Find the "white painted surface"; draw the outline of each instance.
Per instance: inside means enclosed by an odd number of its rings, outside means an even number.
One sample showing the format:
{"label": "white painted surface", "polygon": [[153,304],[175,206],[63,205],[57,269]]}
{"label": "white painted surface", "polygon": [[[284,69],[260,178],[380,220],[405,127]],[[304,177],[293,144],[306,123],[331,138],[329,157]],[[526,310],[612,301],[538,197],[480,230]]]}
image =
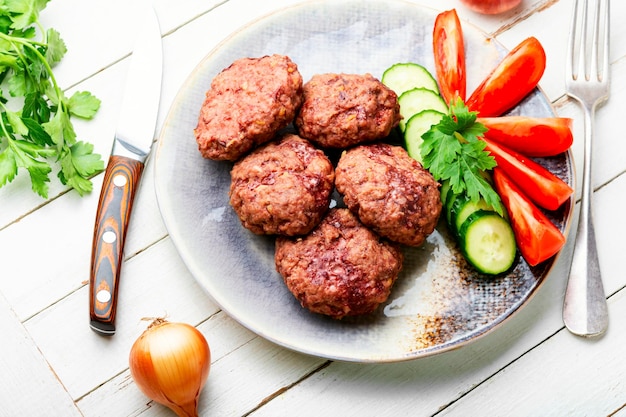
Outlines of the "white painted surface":
{"label": "white painted surface", "polygon": [[[331,362],[282,349],[253,334],[225,315],[194,281],[174,249],[158,212],[150,160],[137,196],[127,242],[123,271],[117,335],[107,340],[88,330],[87,291],[91,238],[101,176],[94,180],[95,193],[82,198],[52,183],[49,202],[34,195],[25,176],[0,190],[0,329],[2,333],[0,371],[0,415],[101,416],[169,416],[173,413],[143,396],[130,377],[127,360],[131,344],[147,326],[141,317],[166,315],[172,320],[195,324],[206,336],[212,348],[212,370],[200,404],[201,415],[222,416],[336,415],[427,416],[431,415],[588,416],[616,414],[626,406],[626,362],[623,358],[626,328],[621,320],[626,314],[626,276],[623,272],[623,237],[626,233],[623,211],[626,201],[626,154],[621,124],[626,106],[626,29],[620,23],[626,15],[626,2],[613,1],[612,86],[611,99],[598,113],[593,176],[597,187],[595,214],[600,257],[611,314],[610,330],[601,339],[589,340],[572,336],[562,326],[561,311],[571,239],[549,280],[525,308],[497,331],[463,348],[437,356],[400,364],[366,365]],[[69,53],[57,69],[59,82],[66,88],[91,91],[104,102],[94,121],[76,123],[78,135],[95,144],[97,151],[108,157],[126,73],[133,16],[124,13],[127,3],[120,0],[53,0],[41,16],[45,25],[56,28],[67,42]],[[180,86],[201,58],[234,30],[251,21],[297,1],[195,0],[176,1],[158,0],[154,3],[160,18],[164,40],[164,76],[159,129]],[[478,26],[511,48],[526,36],[537,36],[545,47],[549,63],[541,84],[560,115],[575,118],[574,153],[580,175],[582,120],[578,107],[564,97],[563,65],[572,0],[524,0],[520,8],[502,16],[486,17],[467,11],[454,0],[418,2],[440,10],[456,6],[461,18]]]}

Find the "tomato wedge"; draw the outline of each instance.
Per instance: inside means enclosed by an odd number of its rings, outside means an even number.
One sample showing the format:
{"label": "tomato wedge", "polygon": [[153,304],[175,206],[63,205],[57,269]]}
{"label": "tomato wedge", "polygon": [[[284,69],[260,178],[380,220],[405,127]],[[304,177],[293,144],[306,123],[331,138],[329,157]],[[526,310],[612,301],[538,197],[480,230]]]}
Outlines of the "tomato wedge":
{"label": "tomato wedge", "polygon": [[477,88],[468,99],[466,103],[471,111],[476,111],[482,117],[492,117],[499,116],[516,105],[536,87],[544,72],[546,64],[546,57],[544,49],[536,38],[531,37],[524,40],[508,54]]}
{"label": "tomato wedge", "polygon": [[489,152],[495,159],[498,165],[516,184],[524,193],[527,197],[540,207],[550,210],[556,210],[570,197],[574,190],[569,185],[542,166],[531,159],[495,143],[489,139],[483,138],[486,144],[485,150]]}
{"label": "tomato wedge", "polygon": [[441,94],[447,104],[453,101],[458,97],[465,101],[466,93],[466,70],[463,32],[455,9],[441,12],[437,17],[435,21],[433,33],[433,46],[435,61],[435,68]]}
{"label": "tomato wedge", "polygon": [[566,239],[560,231],[521,191],[504,172],[499,166],[493,169],[494,186],[507,210],[519,250],[524,258],[531,266],[535,266],[556,254],[564,246]]}
{"label": "tomato wedge", "polygon": [[563,152],[570,148],[573,142],[572,125],[572,119],[559,117],[547,118],[536,118],[520,116],[500,116],[502,117],[477,118],[477,122],[488,128],[485,136],[505,146],[510,149],[530,157],[542,157],[553,156]]}

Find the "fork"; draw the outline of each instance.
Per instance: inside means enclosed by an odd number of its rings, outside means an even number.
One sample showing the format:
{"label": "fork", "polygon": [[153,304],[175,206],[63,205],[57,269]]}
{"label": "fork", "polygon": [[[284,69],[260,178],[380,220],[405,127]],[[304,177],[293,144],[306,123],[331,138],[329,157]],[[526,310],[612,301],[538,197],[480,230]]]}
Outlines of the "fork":
{"label": "fork", "polygon": [[608,311],[599,264],[592,214],[592,203],[593,187],[591,179],[591,158],[595,111],[597,106],[609,98],[609,0],[575,0],[566,66],[566,82],[567,94],[581,103],[584,111],[584,157],[581,205],[573,255],[563,307],[563,322],[573,334],[584,336],[597,336],[604,333],[608,325]]}

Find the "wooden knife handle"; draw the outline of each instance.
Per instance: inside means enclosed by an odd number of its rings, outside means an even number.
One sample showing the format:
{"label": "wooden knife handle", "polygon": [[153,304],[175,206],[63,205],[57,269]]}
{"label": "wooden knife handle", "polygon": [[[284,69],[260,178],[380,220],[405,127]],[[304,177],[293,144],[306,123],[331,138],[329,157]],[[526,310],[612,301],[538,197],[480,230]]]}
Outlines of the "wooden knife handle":
{"label": "wooden knife handle", "polygon": [[92,250],[90,280],[90,325],[93,330],[104,335],[113,335],[115,331],[115,322],[120,273],[123,257],[123,252],[127,229],[136,190],[144,167],[143,163],[128,157],[112,155],[106,169],[95,222]]}

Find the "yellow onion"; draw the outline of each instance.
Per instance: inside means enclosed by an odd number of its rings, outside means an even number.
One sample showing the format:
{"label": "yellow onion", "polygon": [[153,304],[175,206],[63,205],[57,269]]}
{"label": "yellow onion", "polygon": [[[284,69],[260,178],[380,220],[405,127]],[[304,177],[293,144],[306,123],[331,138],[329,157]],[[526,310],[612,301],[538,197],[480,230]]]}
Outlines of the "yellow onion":
{"label": "yellow onion", "polygon": [[129,363],[131,375],[137,385],[144,394],[151,399],[170,408],[180,417],[198,417],[197,411],[199,395],[208,377],[210,366],[210,351],[208,343],[202,333],[192,326],[184,323],[173,323],[157,317],[148,327],[133,345],[130,352]]}

